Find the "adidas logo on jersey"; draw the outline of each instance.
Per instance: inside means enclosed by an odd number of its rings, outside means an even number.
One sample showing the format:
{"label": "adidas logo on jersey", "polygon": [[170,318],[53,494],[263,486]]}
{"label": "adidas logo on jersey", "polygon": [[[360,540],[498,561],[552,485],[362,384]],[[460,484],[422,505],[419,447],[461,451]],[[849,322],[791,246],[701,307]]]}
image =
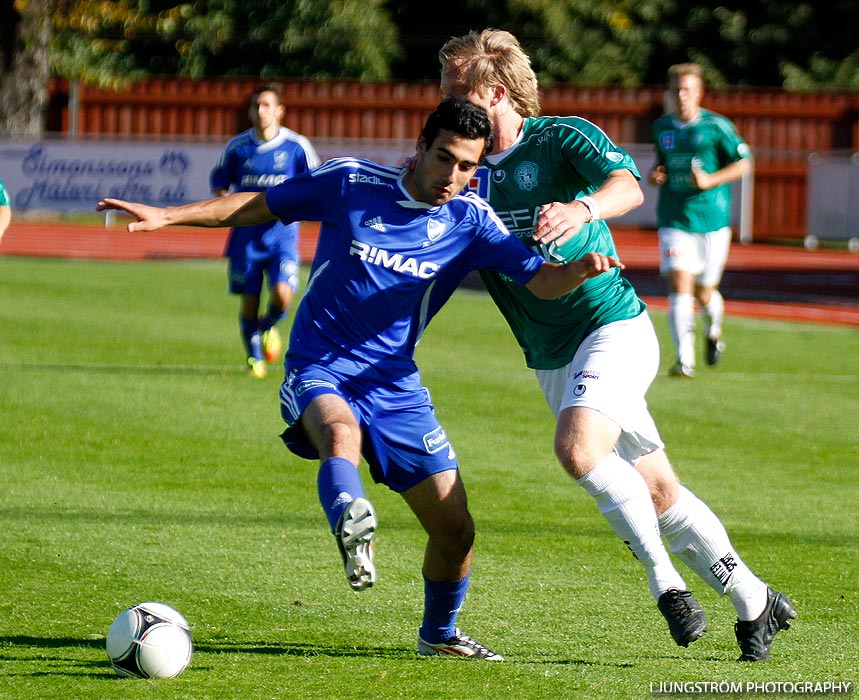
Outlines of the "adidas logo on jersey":
{"label": "adidas logo on jersey", "polygon": [[386,228],[380,216],[365,221],[363,225],[366,227],[372,228],[381,232],[386,232]]}

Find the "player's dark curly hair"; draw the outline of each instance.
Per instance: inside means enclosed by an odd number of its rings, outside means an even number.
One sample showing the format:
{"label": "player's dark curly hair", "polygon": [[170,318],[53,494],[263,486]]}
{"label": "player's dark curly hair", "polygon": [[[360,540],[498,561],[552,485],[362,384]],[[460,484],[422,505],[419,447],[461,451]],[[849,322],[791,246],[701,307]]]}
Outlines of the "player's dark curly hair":
{"label": "player's dark curly hair", "polygon": [[484,139],[484,148],[482,154],[491,152],[493,143],[493,135],[490,120],[484,108],[456,97],[446,97],[428,117],[421,134],[427,146],[431,145],[441,129],[451,131],[462,137],[471,140]]}

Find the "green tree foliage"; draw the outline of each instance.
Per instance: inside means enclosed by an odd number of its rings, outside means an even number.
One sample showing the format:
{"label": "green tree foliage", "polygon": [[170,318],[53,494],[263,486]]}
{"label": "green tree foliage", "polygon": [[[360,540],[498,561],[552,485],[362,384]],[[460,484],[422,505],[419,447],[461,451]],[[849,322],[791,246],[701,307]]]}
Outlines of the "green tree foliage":
{"label": "green tree foliage", "polygon": [[383,11],[384,0],[301,0],[295,4],[294,14],[279,43],[280,54],[286,59],[281,65],[287,70],[286,74],[307,78],[346,77],[370,80],[390,78],[390,64],[400,53],[398,33],[388,14]]}
{"label": "green tree foliage", "polygon": [[812,54],[805,69],[793,63],[785,62],[782,66],[782,73],[784,77],[784,87],[790,90],[802,91],[833,90],[859,91],[859,49],[850,54],[843,60],[835,60],[827,57],[821,53]]}
{"label": "green tree foliage", "polygon": [[153,0],[62,0],[53,15],[55,34],[52,42],[53,68],[60,75],[102,85],[125,83],[151,73],[196,77],[216,75],[285,76],[307,78],[351,78],[374,80],[390,78],[390,67],[399,50],[396,27],[384,11],[382,0],[257,0],[249,3],[235,0],[203,0],[187,3]]}
{"label": "green tree foliage", "polygon": [[664,83],[667,68],[675,62],[696,61],[704,66],[710,85],[783,86],[794,89],[856,89],[859,84],[859,44],[854,27],[859,26],[859,0],[838,0],[822,3],[771,0],[751,3],[745,0],[468,0],[469,8],[483,8],[487,26],[495,26],[515,33],[529,53],[542,83],[563,82],[585,85],[640,85]]}
{"label": "green tree foliage", "polygon": [[[488,12],[489,25],[510,31],[518,37],[530,56],[541,83],[565,82],[583,85],[612,85],[634,86],[641,83],[660,48],[654,38],[661,18],[675,3],[671,0],[514,0],[508,0]],[[486,5],[482,0],[470,0],[473,6]]]}
{"label": "green tree foliage", "polygon": [[51,46],[54,71],[57,75],[103,86],[126,85],[149,74],[158,74],[200,77],[206,75],[208,65],[222,54],[237,49],[236,21],[237,6],[228,0],[204,3],[175,3],[144,0],[59,0],[53,15],[54,33]]}
{"label": "green tree foliage", "polygon": [[465,0],[456,12],[444,14],[433,4],[381,0],[4,0],[0,0],[0,35],[8,68],[10,43],[34,43],[20,32],[28,26],[17,19],[36,16],[35,7],[53,23],[50,63],[55,74],[103,85],[126,83],[149,73],[195,77],[233,75],[271,77],[385,79],[436,79],[438,66],[435,52],[448,37],[488,26],[509,29],[521,39],[542,82],[629,86],[663,83],[668,65],[690,59],[703,64],[712,85],[782,85],[796,89],[856,89],[859,79],[859,52],[853,28],[859,25],[859,0],[833,0],[823,3],[776,0],[753,3],[743,0]]}
{"label": "green tree foliage", "polygon": [[859,26],[859,2],[855,0],[837,0],[821,3],[774,0],[752,3],[742,1],[696,1],[692,3],[673,2],[661,18],[662,29],[656,34],[657,42],[665,47],[664,57],[669,64],[681,60],[694,60],[706,65],[710,84],[731,85],[781,85],[795,89],[855,89],[859,80],[856,73],[859,48],[854,27]]}
{"label": "green tree foliage", "polygon": [[41,0],[0,0],[0,133],[36,133],[46,98],[47,81],[50,74],[105,86],[126,85],[146,75],[275,77],[434,80],[438,77],[437,49],[451,36],[490,26],[509,30],[519,37],[544,85],[562,81],[582,85],[662,85],[669,65],[691,60],[703,63],[710,85],[784,86],[794,90],[859,90],[859,51],[855,29],[859,24],[859,0],[749,2],[745,0],[466,0],[453,12],[445,13],[430,3],[381,0]]}

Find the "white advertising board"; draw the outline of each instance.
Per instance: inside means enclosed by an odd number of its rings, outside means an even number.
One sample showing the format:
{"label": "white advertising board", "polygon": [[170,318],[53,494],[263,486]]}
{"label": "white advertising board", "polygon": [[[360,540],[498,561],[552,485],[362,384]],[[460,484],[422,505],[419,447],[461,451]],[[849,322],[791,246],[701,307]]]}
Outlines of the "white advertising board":
{"label": "white advertising board", "polygon": [[[12,199],[13,210],[23,212],[35,210],[55,210],[69,212],[93,212],[98,199],[112,197],[161,206],[181,204],[210,197],[209,174],[221,153],[226,141],[201,143],[106,141],[68,141],[47,139],[36,143],[0,142],[0,175]],[[322,160],[342,156],[366,158],[387,165],[397,165],[414,153],[415,141],[411,139],[328,139],[313,139],[313,144]],[[615,220],[622,225],[655,228],[657,190],[645,180],[654,158],[652,145],[646,144],[627,144],[623,146],[632,155],[642,174],[641,184],[645,194],[644,205]],[[735,191],[734,204],[736,219],[740,219],[739,210],[740,193]]]}
{"label": "white advertising board", "polygon": [[0,142],[0,175],[11,197],[13,211],[39,210],[94,211],[96,202],[105,197],[114,197],[160,206],[185,203],[210,196],[207,176],[220,154],[223,145],[172,144],[148,144],[125,142],[66,142],[45,140],[33,143]]}
{"label": "white advertising board", "polygon": [[815,240],[859,240],[859,153],[833,153],[814,153],[809,157],[807,221],[808,244]]}
{"label": "white advertising board", "polygon": [[[96,203],[105,196],[160,206],[181,204],[210,197],[209,174],[220,156],[225,142],[200,144],[167,142],[155,143],[116,141],[64,141],[49,139],[32,143],[0,142],[0,175],[11,197],[13,210],[21,212],[37,210],[54,210],[70,212],[94,211]],[[346,155],[372,159],[385,164],[397,164],[414,150],[414,141],[322,139],[313,142],[322,160]]]}

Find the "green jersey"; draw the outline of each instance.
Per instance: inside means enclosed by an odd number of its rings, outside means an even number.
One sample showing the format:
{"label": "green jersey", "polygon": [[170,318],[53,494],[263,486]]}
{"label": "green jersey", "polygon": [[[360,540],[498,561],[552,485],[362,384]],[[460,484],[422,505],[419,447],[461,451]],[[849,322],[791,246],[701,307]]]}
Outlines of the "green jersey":
{"label": "green jersey", "polygon": [[[503,152],[487,157],[475,176],[478,193],[486,199],[511,232],[530,247],[538,247],[546,260],[557,262],[573,261],[592,251],[617,256],[616,249],[608,227],[603,220],[585,224],[579,233],[561,246],[537,244],[531,237],[541,205],[557,201],[567,203],[597,190],[613,171],[625,169],[640,177],[632,157],[614,144],[594,123],[578,117],[541,117],[526,119],[521,133],[515,144]],[[645,306],[618,268],[613,269],[587,281],[568,295],[552,300],[539,299],[524,287],[494,272],[480,271],[491,296],[509,324],[525,355],[527,366],[536,369],[556,369],[569,363],[584,338],[596,329],[610,322],[632,318],[640,314]]]}
{"label": "green jersey", "polygon": [[693,165],[710,174],[750,155],[750,149],[739,135],[731,122],[724,116],[702,109],[694,120],[684,123],[671,114],[664,115],[653,123],[652,140],[655,145],[657,163],[665,167],[668,180],[660,189],[657,207],[657,220],[660,227],[674,228],[691,233],[707,233],[730,225],[731,205],[731,187],[729,183],[707,190],[700,190],[692,184],[691,171]]}
{"label": "green jersey", "polygon": [[1,179],[0,182],[0,206],[10,206],[11,204],[9,196],[7,191]]}

